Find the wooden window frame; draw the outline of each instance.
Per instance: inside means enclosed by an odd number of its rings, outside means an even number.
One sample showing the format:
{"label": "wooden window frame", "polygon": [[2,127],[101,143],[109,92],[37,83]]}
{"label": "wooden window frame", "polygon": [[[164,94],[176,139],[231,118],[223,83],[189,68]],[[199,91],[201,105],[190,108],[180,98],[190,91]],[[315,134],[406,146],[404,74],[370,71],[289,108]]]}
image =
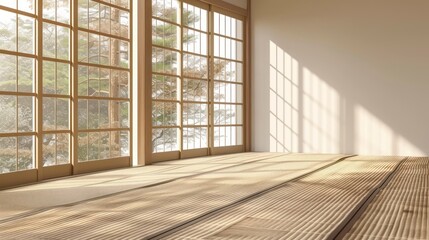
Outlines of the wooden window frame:
{"label": "wooden window frame", "polygon": [[[83,30],[90,32],[78,26],[78,0],[69,0],[70,8],[70,18],[68,24],[43,18],[43,0],[34,0],[34,14],[0,5],[0,9],[17,14],[35,18],[34,54],[23,53],[0,49],[0,53],[8,54],[12,56],[33,58],[35,62],[34,83],[34,92],[29,93],[16,91],[17,92],[0,92],[1,95],[22,96],[30,96],[35,98],[34,102],[34,128],[32,132],[18,133],[4,133],[0,134],[1,137],[5,137],[34,136],[34,168],[27,170],[18,171],[0,174],[0,189],[8,188],[24,184],[29,184],[48,179],[104,170],[126,167],[130,167],[133,159],[133,59],[133,0],[129,0],[129,7],[126,8],[99,0],[92,0],[95,2],[129,12],[129,37],[127,38],[112,35],[111,37],[129,42],[128,57],[129,65],[128,69],[111,66],[105,66],[93,64],[86,64],[90,66],[101,67],[116,70],[129,71],[129,96],[125,99],[112,97],[107,99],[110,101],[124,100],[129,102],[129,128],[109,128],[108,131],[116,131],[124,130],[129,132],[128,146],[129,148],[129,156],[86,162],[78,162],[77,156],[78,136],[79,132],[78,127],[78,100],[86,97],[78,96],[78,65],[83,64],[78,62],[78,32]],[[43,23],[52,24],[56,26],[65,27],[69,29],[69,59],[65,60],[43,56]],[[69,130],[47,130],[43,129],[43,98],[47,97],[58,99],[69,99]],[[44,61],[69,64],[69,94],[57,94],[43,93],[43,65]],[[69,164],[65,164],[49,166],[43,166],[43,134],[60,134],[69,134]],[[103,100],[105,97],[95,97],[93,98]],[[96,32],[99,35],[107,35]],[[100,131],[107,129],[96,129]]]}
{"label": "wooden window frame", "polygon": [[[139,165],[147,165],[162,161],[187,158],[208,155],[215,155],[242,152],[251,150],[250,126],[250,73],[249,69],[250,63],[250,1],[248,0],[248,9],[246,10],[220,0],[180,0],[180,6],[184,2],[198,6],[209,5],[208,15],[210,20],[209,25],[214,17],[210,15],[215,11],[222,14],[239,19],[243,21],[243,106],[243,145],[217,148],[212,147],[214,144],[209,142],[208,153],[206,149],[200,149],[183,151],[181,147],[178,151],[159,153],[152,153],[152,75],[152,0],[145,0],[139,7],[139,11],[144,13],[139,15],[139,20],[145,23],[139,29],[139,33],[143,29],[147,34],[143,36],[139,35],[142,40],[138,52],[144,56],[140,65],[141,69],[138,74],[139,78],[139,88],[144,94],[138,99],[139,109],[139,115],[144,120],[139,122],[138,142],[139,152]],[[209,39],[213,36],[212,32],[213,28],[209,27]],[[181,45],[179,53],[183,53]],[[210,49],[213,44],[208,44],[209,49]],[[183,142],[182,136],[178,141]],[[213,127],[213,122],[208,124]],[[214,128],[209,127],[210,132]],[[210,57],[214,54],[209,53]],[[182,123],[182,118],[179,122]]]}

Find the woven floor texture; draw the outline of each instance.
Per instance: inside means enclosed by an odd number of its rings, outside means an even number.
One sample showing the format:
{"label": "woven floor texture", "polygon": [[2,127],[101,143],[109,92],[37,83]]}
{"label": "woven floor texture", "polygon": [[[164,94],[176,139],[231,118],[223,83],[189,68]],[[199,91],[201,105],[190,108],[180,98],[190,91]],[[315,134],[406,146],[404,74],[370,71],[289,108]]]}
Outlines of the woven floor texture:
{"label": "woven floor texture", "polygon": [[7,221],[0,221],[0,239],[139,239],[156,234],[170,228],[238,201],[258,192],[315,170],[328,164],[332,164],[346,156],[343,155],[300,155],[272,154],[251,154],[243,158],[253,160],[224,159],[215,163],[242,162],[244,163],[213,171],[210,171],[152,187],[137,189],[111,196],[81,203],[55,207],[39,213],[28,216]]}
{"label": "woven floor texture", "polygon": [[[0,239],[168,239],[334,239],[343,239],[418,240],[429,239],[428,204],[429,158],[381,157],[373,157],[328,155],[246,154],[241,156],[249,160],[240,160],[240,164],[198,173],[154,186],[140,188],[121,193],[82,202],[49,208],[23,216],[0,221]],[[226,157],[220,161],[229,162]]]}
{"label": "woven floor texture", "polygon": [[429,223],[428,219],[429,201],[429,158],[409,158],[400,167],[389,183],[380,192],[353,226],[344,239],[356,239],[383,240],[387,239],[402,240],[418,240],[429,239]]}

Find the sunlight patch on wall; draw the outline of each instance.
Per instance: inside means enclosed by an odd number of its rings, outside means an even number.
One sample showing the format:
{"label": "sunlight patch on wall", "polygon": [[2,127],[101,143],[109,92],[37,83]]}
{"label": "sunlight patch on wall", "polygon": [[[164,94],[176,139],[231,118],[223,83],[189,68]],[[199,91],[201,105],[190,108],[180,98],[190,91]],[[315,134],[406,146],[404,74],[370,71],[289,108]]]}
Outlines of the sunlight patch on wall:
{"label": "sunlight patch on wall", "polygon": [[270,152],[295,152],[318,153],[340,153],[340,97],[337,91],[330,86],[322,79],[310,70],[300,65],[297,60],[270,40]]}
{"label": "sunlight patch on wall", "polygon": [[274,43],[270,41],[270,152],[299,152],[299,63]]}
{"label": "sunlight patch on wall", "polygon": [[340,97],[338,92],[330,86],[322,79],[310,70],[304,67],[303,70],[303,91],[302,95],[303,101],[303,141],[303,152],[328,153],[340,153],[340,128],[341,124],[340,119]]}
{"label": "sunlight patch on wall", "polygon": [[362,155],[405,155],[421,156],[425,155],[423,152],[402,136],[397,133],[390,127],[363,107],[359,105],[355,107],[355,151]]}

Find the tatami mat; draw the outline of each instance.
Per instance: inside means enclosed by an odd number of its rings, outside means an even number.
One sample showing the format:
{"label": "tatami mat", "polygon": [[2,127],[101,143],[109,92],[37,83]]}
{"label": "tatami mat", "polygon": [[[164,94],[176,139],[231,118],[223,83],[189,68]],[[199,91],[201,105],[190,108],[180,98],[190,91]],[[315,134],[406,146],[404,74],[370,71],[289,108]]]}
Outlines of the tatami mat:
{"label": "tatami mat", "polygon": [[242,204],[228,208],[189,224],[176,231],[172,231],[164,235],[165,239],[329,239],[338,228],[369,193],[380,185],[403,158],[359,157],[352,157],[294,182],[289,183],[264,195]]}
{"label": "tatami mat", "polygon": [[394,240],[420,240],[429,239],[429,222],[428,218],[429,208],[429,158],[409,158],[398,170],[389,183],[371,203],[346,236],[345,239]]}
{"label": "tatami mat", "polygon": [[79,202],[121,192],[168,182],[177,179],[196,175],[227,168],[234,166],[241,165],[275,156],[281,156],[286,155],[283,153],[242,153],[229,155],[205,157],[190,159],[165,162],[143,167],[128,168],[96,173],[54,180],[26,186],[0,191],[0,220],[9,218],[18,214],[24,214],[32,211],[55,207]]}
{"label": "tatami mat", "polygon": [[[146,188],[141,188],[86,202],[64,206],[57,206],[39,213],[24,217],[20,217],[0,223],[0,239],[141,239],[148,236],[152,236],[181,225],[189,221],[221,209],[226,206],[236,203],[266,189],[333,163],[345,156],[339,155],[301,155],[259,154],[244,155],[243,160],[228,158],[220,158],[212,162],[208,161],[204,164],[218,164],[224,166],[216,170],[212,168],[205,173],[201,170],[198,174],[189,174],[193,170],[185,171],[189,175],[184,178]],[[388,170],[390,166],[380,163],[379,167]],[[229,166],[224,165],[238,161],[242,163]],[[331,171],[325,176],[334,175],[335,171]],[[178,177],[177,171],[171,174]],[[300,182],[299,184],[308,185],[308,183]],[[187,166],[192,169],[191,165]]]}

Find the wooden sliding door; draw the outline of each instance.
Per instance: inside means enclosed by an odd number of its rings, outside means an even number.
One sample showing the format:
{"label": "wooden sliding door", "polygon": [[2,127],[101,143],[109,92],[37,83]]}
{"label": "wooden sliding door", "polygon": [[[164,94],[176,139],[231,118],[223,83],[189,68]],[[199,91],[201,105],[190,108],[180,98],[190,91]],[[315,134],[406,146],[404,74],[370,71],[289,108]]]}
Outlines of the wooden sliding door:
{"label": "wooden sliding door", "polygon": [[243,151],[243,122],[244,50],[243,35],[244,17],[238,17],[202,1],[190,0],[181,1],[177,0],[152,0],[151,18],[152,24],[152,74],[151,79],[152,101],[152,161],[158,161]]}

